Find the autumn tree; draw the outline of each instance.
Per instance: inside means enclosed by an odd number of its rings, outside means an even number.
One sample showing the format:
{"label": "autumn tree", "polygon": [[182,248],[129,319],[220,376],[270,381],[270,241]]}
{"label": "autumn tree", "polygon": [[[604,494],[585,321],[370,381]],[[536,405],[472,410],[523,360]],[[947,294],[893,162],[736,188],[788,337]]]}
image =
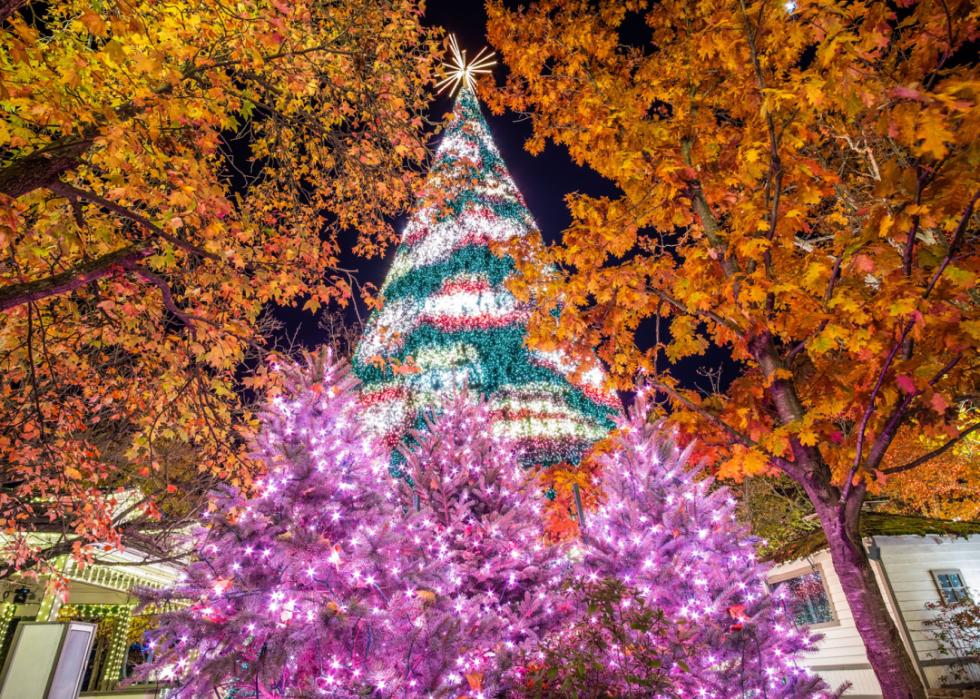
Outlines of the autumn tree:
{"label": "autumn tree", "polygon": [[[170,454],[193,453],[192,472],[245,487],[255,471],[242,439],[255,423],[245,395],[262,388],[263,371],[242,380],[243,361],[253,366],[269,348],[263,309],[300,302],[310,310],[351,296],[351,274],[338,265],[342,230],[359,230],[352,243],[357,253],[379,253],[394,236],[387,219],[405,204],[425,156],[427,88],[438,47],[432,31],[420,26],[421,7],[411,0],[296,1],[249,0],[231,5],[200,0],[136,1],[3,2],[0,50],[0,392],[0,520],[12,537],[5,553],[15,569],[64,552],[88,556],[92,542],[120,545],[118,489],[143,490],[136,513],[158,511],[158,496],[184,487],[169,466]],[[39,551],[26,535],[46,531],[58,545]]]}
{"label": "autumn tree", "polygon": [[[978,118],[974,42],[979,28],[976,3],[903,0],[896,3],[838,1],[599,2],[543,0],[517,11],[489,1],[489,37],[510,70],[506,85],[491,96],[497,106],[528,114],[534,131],[527,145],[535,153],[552,141],[619,187],[618,197],[567,196],[572,222],[559,245],[548,251],[558,273],[546,277],[540,265],[526,265],[541,300],[533,341],[545,348],[568,342],[592,343],[625,388],[642,373],[670,400],[672,421],[704,438],[724,477],[778,470],[802,486],[829,541],[833,563],[885,697],[924,697],[924,690],[882,599],[859,534],[862,503],[877,480],[922,468],[957,445],[980,426],[966,404],[976,396],[977,276]],[[671,376],[668,363],[714,348],[727,349],[740,375],[721,393],[706,399]],[[904,429],[932,440],[899,462],[888,460],[892,445]],[[635,336],[642,323],[663,329],[654,348],[639,347]]]}

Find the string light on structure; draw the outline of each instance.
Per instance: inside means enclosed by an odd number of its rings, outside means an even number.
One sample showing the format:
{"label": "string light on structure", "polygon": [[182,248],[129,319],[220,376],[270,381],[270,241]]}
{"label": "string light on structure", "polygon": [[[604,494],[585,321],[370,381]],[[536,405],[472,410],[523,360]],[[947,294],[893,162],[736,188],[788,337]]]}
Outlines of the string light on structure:
{"label": "string light on structure", "polygon": [[[493,58],[481,51],[469,64],[453,38],[452,59],[442,86],[458,90],[452,120],[447,125],[419,200],[408,219],[381,291],[385,303],[372,315],[354,357],[354,370],[360,380],[364,410],[361,419],[393,449],[422,416],[440,411],[446,397],[465,387],[487,398],[492,408],[494,435],[519,440],[525,466],[578,463],[584,453],[612,428],[611,416],[618,407],[618,398],[608,389],[604,370],[594,356],[574,356],[563,348],[549,353],[527,347],[525,340],[532,307],[513,296],[506,283],[519,272],[514,258],[497,252],[499,246],[541,234],[497,149],[473,91],[473,75],[488,72]],[[400,455],[393,450],[395,469]]]}
{"label": "string light on structure", "polygon": [[496,65],[493,52],[487,52],[486,47],[481,48],[473,60],[467,63],[465,50],[461,50],[454,35],[450,35],[450,48],[452,55],[451,61],[441,63],[442,67],[445,72],[445,77],[435,86],[440,94],[448,87],[452,96],[460,87],[465,86],[472,89],[474,85],[474,76],[481,74],[489,74],[492,66]]}

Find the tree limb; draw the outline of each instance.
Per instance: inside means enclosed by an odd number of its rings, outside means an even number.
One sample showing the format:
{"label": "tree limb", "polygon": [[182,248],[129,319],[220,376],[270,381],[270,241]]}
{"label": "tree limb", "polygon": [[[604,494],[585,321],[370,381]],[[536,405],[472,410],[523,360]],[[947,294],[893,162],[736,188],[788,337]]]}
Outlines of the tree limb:
{"label": "tree limb", "polygon": [[966,207],[959,223],[949,244],[946,255],[934,274],[927,286],[926,290],[923,295],[923,299],[927,299],[951,260],[958,248],[966,231],[977,200],[980,195],[979,189],[971,198]]}
{"label": "tree limb", "polygon": [[654,295],[683,314],[691,316],[696,318],[702,316],[737,333],[741,334],[745,332],[736,322],[722,316],[711,310],[691,310],[681,302],[673,297],[669,294],[655,287],[648,285],[647,290]]}
{"label": "tree limb", "polygon": [[194,322],[198,321],[211,324],[210,320],[201,316],[185,312],[178,307],[175,302],[169,285],[165,279],[141,266],[134,265],[130,267],[134,273],[146,281],[157,287],[161,292],[164,304],[168,311],[182,321],[193,334],[194,330]]}
{"label": "tree limb", "polygon": [[[876,469],[881,462],[888,448],[898,432],[899,428],[915,398],[922,394],[923,389],[919,389],[913,392],[908,393],[896,404],[886,420],[881,432],[872,445],[867,462],[867,468]],[[962,353],[958,353],[929,380],[929,386],[935,386],[962,358]]]}
{"label": "tree limb", "polygon": [[650,380],[649,385],[667,394],[673,399],[681,403],[686,407],[720,428],[744,446],[760,450],[771,460],[777,464],[788,473],[794,470],[792,462],[770,452],[748,436],[730,425],[718,416],[698,405],[668,385],[656,380]]}
{"label": "tree limb", "polygon": [[38,301],[48,297],[72,291],[101,278],[112,276],[121,272],[128,266],[153,254],[153,250],[142,244],[134,244],[94,259],[85,261],[71,269],[42,279],[0,287],[0,312],[26,303]]}
{"label": "tree limb", "polygon": [[69,199],[78,198],[100,206],[110,211],[141,225],[151,234],[161,238],[194,255],[221,262],[221,257],[205,250],[179,237],[169,234],[144,216],[111,201],[93,192],[83,190],[62,181],[58,181],[47,184],[48,189]]}
{"label": "tree limb", "polygon": [[28,0],[0,0],[0,23],[5,21],[13,14],[22,7],[27,4]]}
{"label": "tree limb", "polygon": [[980,428],[980,421],[973,424],[939,447],[916,458],[909,462],[900,466],[890,468],[883,471],[884,475],[890,475],[900,473],[911,470],[932,459],[940,455],[957,444],[970,434]]}
{"label": "tree limb", "polygon": [[19,158],[0,170],[0,193],[14,199],[46,186],[55,181],[64,173],[75,168],[81,161],[81,155],[89,149],[94,141],[90,137],[76,141],[52,146]]}
{"label": "tree limb", "polygon": [[865,437],[868,423],[875,409],[875,402],[894,359],[912,327],[912,323],[907,323],[900,336],[893,346],[880,371],[868,400],[868,404],[862,416],[858,433],[854,459],[848,476],[845,482],[841,498],[841,502],[847,501],[855,477],[860,467]]}

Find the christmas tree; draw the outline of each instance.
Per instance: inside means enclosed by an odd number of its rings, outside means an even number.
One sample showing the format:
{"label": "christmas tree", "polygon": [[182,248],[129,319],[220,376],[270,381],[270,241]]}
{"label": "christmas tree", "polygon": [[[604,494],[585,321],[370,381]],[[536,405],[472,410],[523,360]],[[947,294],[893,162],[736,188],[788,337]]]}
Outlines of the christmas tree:
{"label": "christmas tree", "polygon": [[494,246],[540,233],[495,146],[468,78],[463,83],[454,108],[454,115],[441,140],[423,193],[408,221],[381,292],[384,304],[371,317],[354,359],[355,371],[362,382],[366,418],[393,450],[410,428],[419,426],[422,413],[439,408],[443,397],[464,386],[490,400],[495,434],[519,441],[525,464],[577,463],[587,448],[611,428],[610,414],[618,406],[615,396],[604,389],[604,375],[596,360],[531,350],[524,345],[528,311],[504,285],[515,273],[514,261]]}
{"label": "christmas tree", "polygon": [[177,588],[145,592],[144,602],[165,609],[153,642],[157,662],[142,670],[179,686],[182,696],[227,695],[233,689],[251,690],[264,697],[287,693],[286,689],[311,693],[332,684],[346,686],[383,681],[387,658],[378,650],[401,603],[410,607],[414,600],[386,595],[402,584],[388,564],[394,533],[390,525],[390,512],[397,509],[390,483],[387,457],[364,435],[357,420],[356,379],[325,353],[309,357],[305,368],[283,366],[283,391],[266,406],[254,455],[266,464],[268,473],[251,497],[229,486],[213,495],[213,510],[194,537],[195,561],[188,565]]}
{"label": "christmas tree", "polygon": [[632,409],[623,416],[608,451],[599,457],[605,501],[589,515],[583,528],[583,557],[575,574],[582,585],[586,617],[546,643],[546,665],[562,662],[557,674],[574,687],[577,679],[585,689],[574,696],[670,696],[715,699],[764,696],[776,699],[814,697],[827,689],[800,664],[800,655],[817,640],[806,631],[796,627],[782,588],[771,595],[766,585],[766,566],[756,559],[753,536],[734,519],[735,500],[729,491],[685,465],[693,444],[682,453],[659,425],[652,421],[646,394],[640,392]]}
{"label": "christmas tree", "polygon": [[[437,571],[439,575],[429,582],[435,604],[412,630],[412,642],[419,648],[417,674],[440,679],[428,685],[448,696],[494,696],[515,681],[516,659],[536,646],[540,639],[564,622],[569,610],[562,602],[562,581],[571,572],[562,547],[545,544],[541,514],[543,500],[535,491],[514,444],[491,433],[492,410],[486,402],[462,394],[447,397],[437,418],[427,418],[423,429],[412,430],[412,449],[403,447],[404,469],[415,486],[400,482],[403,507],[415,513],[406,520],[404,541],[410,544],[401,556],[421,571]],[[450,660],[453,668],[448,672],[439,668]]]}
{"label": "christmas tree", "polygon": [[557,623],[556,603],[562,573],[569,569],[541,540],[540,498],[526,492],[526,475],[512,446],[491,435],[491,409],[483,402],[461,398],[447,401],[441,414],[415,435],[417,446],[405,458],[416,487],[391,480],[387,450],[361,429],[355,383],[347,367],[324,354],[309,357],[304,367],[283,366],[283,390],[265,410],[255,450],[269,472],[251,496],[229,487],[214,495],[213,510],[194,537],[196,557],[174,589],[142,592],[145,603],[163,611],[152,643],[156,658],[141,674],[173,683],[177,696],[346,697],[458,696],[496,691],[508,678],[512,660]]}

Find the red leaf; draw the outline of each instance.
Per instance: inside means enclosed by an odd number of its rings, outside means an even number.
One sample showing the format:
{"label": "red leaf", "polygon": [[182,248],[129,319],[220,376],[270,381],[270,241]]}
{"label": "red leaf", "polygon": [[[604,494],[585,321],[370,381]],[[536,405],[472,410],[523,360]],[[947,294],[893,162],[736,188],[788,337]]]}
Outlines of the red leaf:
{"label": "red leaf", "polygon": [[901,390],[909,394],[914,394],[917,390],[914,380],[910,377],[906,375],[900,375],[896,378],[896,382]]}

